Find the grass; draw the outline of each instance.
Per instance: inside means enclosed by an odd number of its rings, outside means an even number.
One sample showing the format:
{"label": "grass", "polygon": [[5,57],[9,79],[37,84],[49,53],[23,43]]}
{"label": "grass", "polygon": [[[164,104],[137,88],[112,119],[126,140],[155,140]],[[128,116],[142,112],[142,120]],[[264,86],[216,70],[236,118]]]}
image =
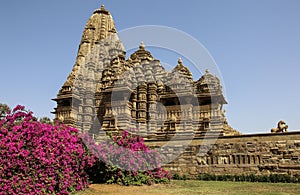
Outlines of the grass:
{"label": "grass", "polygon": [[300,194],[300,184],[290,183],[261,183],[239,182],[230,182],[212,181],[182,180],[173,180],[168,184],[158,184],[150,186],[123,186],[112,184],[94,184],[89,187],[86,191],[79,192],[74,195],[85,195],[102,194],[115,195],[119,194],[134,195],[151,195],[162,194],[179,195],[186,194],[190,195],[203,194],[234,194],[238,195],[253,194],[283,195],[290,194]]}

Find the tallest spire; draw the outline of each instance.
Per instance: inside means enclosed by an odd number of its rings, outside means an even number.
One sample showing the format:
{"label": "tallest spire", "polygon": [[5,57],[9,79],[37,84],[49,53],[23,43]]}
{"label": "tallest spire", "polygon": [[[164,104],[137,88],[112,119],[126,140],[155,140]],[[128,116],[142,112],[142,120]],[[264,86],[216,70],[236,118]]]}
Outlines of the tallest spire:
{"label": "tallest spire", "polygon": [[116,49],[124,50],[124,48],[118,37],[115,26],[113,18],[108,10],[102,5],[101,7],[95,10],[87,22],[84,29],[78,51],[76,62],[63,87],[68,88],[69,91],[71,88],[78,72],[77,70],[81,67],[85,65],[86,61],[92,56],[96,56],[100,53],[106,51],[103,47],[97,50],[98,47],[104,43],[114,43],[110,45],[118,48]]}
{"label": "tallest spire", "polygon": [[[54,112],[57,118],[67,124],[79,127],[82,129],[88,129],[93,121],[92,116],[94,117],[94,113],[90,113],[90,109],[93,104],[94,100],[93,94],[95,94],[97,87],[97,78],[101,78],[102,71],[109,66],[111,61],[119,55],[124,55],[125,51],[123,46],[118,37],[113,19],[109,11],[102,5],[101,7],[95,10],[87,22],[84,29],[78,51],[76,61],[70,74],[58,93],[57,98],[53,99],[57,102],[57,107]],[[82,121],[83,117],[85,121],[83,126]]]}
{"label": "tallest spire", "polygon": [[105,39],[111,35],[111,34],[116,32],[115,27],[115,25],[112,17],[109,11],[107,11],[103,4],[102,6],[94,11],[92,16],[91,16],[86,24],[82,39],[82,42],[87,42],[92,43],[92,44],[100,41],[101,40]]}

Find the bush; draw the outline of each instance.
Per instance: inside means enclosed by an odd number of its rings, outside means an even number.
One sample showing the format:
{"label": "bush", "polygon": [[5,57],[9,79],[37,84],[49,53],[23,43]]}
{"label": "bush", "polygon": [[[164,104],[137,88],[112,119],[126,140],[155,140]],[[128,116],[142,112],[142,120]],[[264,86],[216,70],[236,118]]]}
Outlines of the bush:
{"label": "bush", "polygon": [[187,180],[187,176],[185,175],[180,176],[178,173],[175,173],[172,178],[172,179],[177,180],[185,180],[183,181]]}
{"label": "bush", "polygon": [[143,138],[130,134],[126,131],[108,139],[100,144],[96,144],[86,135],[81,134],[74,128],[59,124],[54,125],[40,122],[29,112],[22,106],[18,106],[12,111],[8,110],[0,121],[0,194],[68,194],[82,189],[88,185],[88,179],[96,183],[116,183],[126,185],[136,185],[169,182],[170,178],[167,172],[160,167],[161,158],[158,153],[148,148],[144,143]]}
{"label": "bush", "polygon": [[176,180],[180,180],[181,177],[180,176],[178,173],[175,173],[172,178],[172,179]]}
{"label": "bush", "polygon": [[122,133],[114,136],[110,136],[110,138],[96,145],[87,135],[83,138],[87,146],[98,158],[96,164],[89,172],[91,180],[96,183],[98,182],[103,183],[116,183],[124,185],[137,185],[168,182],[170,178],[167,171],[166,171],[160,167],[161,158],[157,152],[148,148],[144,143],[143,138],[138,135],[131,134],[127,131],[123,131]]}
{"label": "bush", "polygon": [[229,175],[225,174],[227,175],[217,175],[216,178],[217,181],[233,181],[233,179],[231,175]]}
{"label": "bush", "polygon": [[88,175],[86,170],[94,164],[95,159],[91,154],[86,151],[82,142],[78,135],[78,131],[74,128],[59,124],[54,125],[48,124],[43,124],[39,122],[33,117],[31,112],[27,112],[23,106],[18,106],[12,111],[7,111],[5,116],[1,119],[0,124],[0,194],[27,194],[68,194],[82,189],[88,185]]}

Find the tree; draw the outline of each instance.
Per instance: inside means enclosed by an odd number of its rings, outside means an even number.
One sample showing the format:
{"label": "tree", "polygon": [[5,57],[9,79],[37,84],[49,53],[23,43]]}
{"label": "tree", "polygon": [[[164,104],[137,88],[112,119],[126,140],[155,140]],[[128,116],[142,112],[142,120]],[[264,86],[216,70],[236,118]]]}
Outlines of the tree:
{"label": "tree", "polygon": [[7,112],[11,110],[9,106],[6,104],[4,104],[0,103],[0,119],[4,118],[7,113]]}
{"label": "tree", "polygon": [[54,124],[52,120],[48,117],[43,117],[39,119],[39,122],[43,124]]}

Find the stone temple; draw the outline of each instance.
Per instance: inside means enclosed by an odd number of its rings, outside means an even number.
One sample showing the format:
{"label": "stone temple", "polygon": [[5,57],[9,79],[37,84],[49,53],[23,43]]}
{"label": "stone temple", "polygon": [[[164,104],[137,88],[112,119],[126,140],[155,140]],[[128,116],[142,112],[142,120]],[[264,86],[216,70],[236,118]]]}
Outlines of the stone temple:
{"label": "stone temple", "polygon": [[222,136],[240,134],[228,125],[222,106],[227,103],[223,95],[220,80],[207,70],[204,75],[197,80],[193,80],[192,74],[180,58],[172,71],[166,71],[159,60],[155,59],[142,42],[137,50],[126,59],[126,52],[118,36],[112,16],[102,5],[90,17],[84,29],[75,64],[66,81],[61,88],[56,98],[57,106],[54,111],[55,119],[76,127],[82,131],[94,135],[98,135],[102,132],[124,130],[136,130],[147,140],[169,140],[175,135],[182,139],[189,135],[199,139],[205,135]]}
{"label": "stone temple", "polygon": [[259,175],[284,174],[300,178],[300,131],[242,135],[230,127],[226,119],[223,105],[227,103],[223,95],[220,80],[207,70],[198,80],[194,81],[191,73],[188,68],[184,66],[184,62],[180,59],[172,71],[166,71],[159,61],[149,52],[142,42],[139,48],[126,59],[126,52],[118,35],[110,12],[103,7],[96,9],[85,26],[74,67],[54,100],[58,103],[54,112],[56,120],[78,128],[83,132],[88,133],[97,141],[102,139],[106,132],[114,132],[123,130],[136,131],[145,138],[145,143],[151,148],[157,149],[164,158],[165,162],[164,168],[174,174],[186,175],[191,178],[197,178],[200,174],[233,175],[247,175],[252,174]]}

